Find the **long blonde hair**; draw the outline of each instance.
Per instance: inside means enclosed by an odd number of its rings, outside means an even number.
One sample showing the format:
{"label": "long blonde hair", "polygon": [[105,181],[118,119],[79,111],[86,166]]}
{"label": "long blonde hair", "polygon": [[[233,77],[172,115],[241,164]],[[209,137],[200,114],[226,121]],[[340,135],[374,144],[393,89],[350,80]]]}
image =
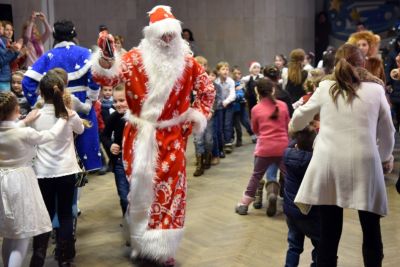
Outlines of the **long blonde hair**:
{"label": "long blonde hair", "polygon": [[302,83],[303,79],[302,78],[302,71],[303,67],[302,64],[304,60],[305,56],[305,53],[303,49],[295,49],[291,51],[290,55],[290,59],[288,65],[288,80],[292,82],[294,85],[298,85]]}

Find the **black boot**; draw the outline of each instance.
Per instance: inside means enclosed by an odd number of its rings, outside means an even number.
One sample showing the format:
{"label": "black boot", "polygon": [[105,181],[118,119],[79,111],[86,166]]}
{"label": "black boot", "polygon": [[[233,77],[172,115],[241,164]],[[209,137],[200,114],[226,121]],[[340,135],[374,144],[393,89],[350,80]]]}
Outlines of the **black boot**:
{"label": "black boot", "polygon": [[196,155],[196,169],[193,175],[196,176],[200,176],[204,173],[204,169],[203,162],[204,155],[200,154],[198,155]]}
{"label": "black boot", "polygon": [[205,156],[204,157],[204,169],[210,169],[211,165],[212,154],[210,152],[206,152]]}
{"label": "black boot", "polygon": [[59,255],[58,256],[58,263],[59,267],[75,267],[74,260],[76,252],[75,251],[75,241],[72,237],[71,239],[67,240],[60,239],[58,242],[58,251]]}
{"label": "black boot", "polygon": [[367,249],[363,246],[362,250],[363,256],[364,266],[367,267],[382,267],[382,263],[384,255],[383,254],[383,249],[381,248]]}
{"label": "black boot", "polygon": [[46,233],[33,237],[33,252],[30,263],[29,267],[40,267],[44,266],[48,244],[51,232]]}

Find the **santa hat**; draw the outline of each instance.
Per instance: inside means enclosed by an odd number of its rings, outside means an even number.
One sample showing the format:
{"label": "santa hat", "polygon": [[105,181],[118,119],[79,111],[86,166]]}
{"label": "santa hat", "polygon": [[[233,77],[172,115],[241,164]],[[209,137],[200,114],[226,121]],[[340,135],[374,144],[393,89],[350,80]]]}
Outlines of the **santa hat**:
{"label": "santa hat", "polygon": [[255,61],[254,61],[250,63],[249,66],[249,71],[251,72],[254,67],[258,66],[260,69],[261,67],[260,63],[259,63]]}
{"label": "santa hat", "polygon": [[148,12],[150,20],[149,25],[144,28],[144,33],[145,37],[160,37],[167,33],[174,33],[180,36],[182,31],[181,22],[175,18],[171,11],[171,7],[162,5],[159,5],[154,7],[151,11]]}

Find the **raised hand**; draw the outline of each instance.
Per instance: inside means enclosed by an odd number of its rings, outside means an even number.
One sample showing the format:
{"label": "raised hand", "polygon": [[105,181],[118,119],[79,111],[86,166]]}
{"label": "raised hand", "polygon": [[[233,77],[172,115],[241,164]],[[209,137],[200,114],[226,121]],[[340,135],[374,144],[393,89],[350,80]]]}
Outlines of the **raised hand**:
{"label": "raised hand", "polygon": [[105,30],[101,32],[100,31],[97,43],[99,47],[102,51],[103,55],[106,59],[109,59],[113,58],[114,53],[115,49],[115,44],[114,37]]}

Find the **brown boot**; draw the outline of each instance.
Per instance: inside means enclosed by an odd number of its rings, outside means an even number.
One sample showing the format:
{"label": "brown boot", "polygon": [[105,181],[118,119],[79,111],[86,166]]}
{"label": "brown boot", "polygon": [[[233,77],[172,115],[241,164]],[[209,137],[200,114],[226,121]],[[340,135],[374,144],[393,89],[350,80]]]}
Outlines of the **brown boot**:
{"label": "brown boot", "polygon": [[197,155],[196,156],[196,169],[194,173],[192,174],[195,176],[201,176],[204,172],[203,159],[203,155],[199,155],[201,154]]}
{"label": "brown boot", "polygon": [[33,240],[33,251],[29,267],[40,267],[44,266],[48,244],[51,232],[47,232],[49,233],[44,233],[34,237]]}
{"label": "brown boot", "polygon": [[212,157],[211,164],[212,165],[218,165],[220,160],[219,161],[219,157]]}
{"label": "brown boot", "polygon": [[204,169],[210,169],[211,165],[212,154],[208,152],[207,151],[204,157]]}
{"label": "brown boot", "polygon": [[263,189],[265,184],[265,180],[261,179],[263,180],[260,180],[259,185],[256,192],[255,199],[253,203],[254,210],[255,209],[260,209],[262,208],[263,196]]}
{"label": "brown boot", "polygon": [[280,189],[279,183],[278,183],[274,181],[268,181],[265,185],[267,194],[267,198],[268,206],[266,212],[267,216],[270,217],[274,216],[276,214],[277,206],[277,200],[279,192],[279,187]]}

